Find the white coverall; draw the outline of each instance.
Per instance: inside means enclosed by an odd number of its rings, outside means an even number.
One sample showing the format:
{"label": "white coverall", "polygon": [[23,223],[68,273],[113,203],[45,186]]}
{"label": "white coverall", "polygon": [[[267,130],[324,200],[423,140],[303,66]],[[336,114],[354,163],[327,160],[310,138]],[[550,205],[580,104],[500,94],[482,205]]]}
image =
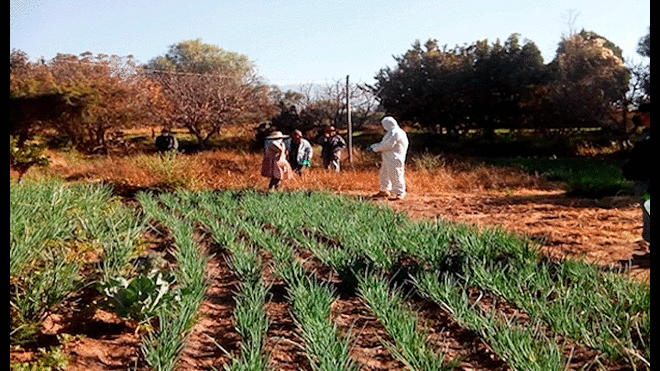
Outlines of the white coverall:
{"label": "white coverall", "polygon": [[397,122],[394,118],[387,116],[382,119],[381,123],[387,132],[379,143],[373,144],[369,147],[372,151],[381,153],[382,162],[379,175],[380,191],[392,191],[395,195],[403,197],[406,193],[404,173],[405,160],[409,142],[406,134],[399,126]]}

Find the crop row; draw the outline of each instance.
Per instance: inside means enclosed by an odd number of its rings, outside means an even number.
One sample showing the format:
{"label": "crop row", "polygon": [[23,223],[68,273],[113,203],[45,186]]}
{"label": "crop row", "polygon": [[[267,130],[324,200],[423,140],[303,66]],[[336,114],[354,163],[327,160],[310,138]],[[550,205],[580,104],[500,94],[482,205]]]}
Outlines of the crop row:
{"label": "crop row", "polygon": [[[199,226],[227,253],[229,265],[240,282],[235,296],[234,323],[241,340],[239,350],[226,351],[233,361],[223,366],[229,370],[260,370],[269,368],[269,354],[265,353],[266,334],[270,325],[264,309],[271,287],[264,280],[265,266],[284,282],[297,331],[312,370],[356,370],[361,365],[350,355],[357,335],[354,331],[341,331],[330,313],[338,297],[337,288],[354,293],[388,333],[381,341],[391,354],[412,370],[451,369],[461,360],[448,358],[431,339],[410,296],[417,296],[434,303],[461,326],[480,336],[511,368],[519,370],[557,370],[603,363],[635,368],[650,368],[650,288],[579,261],[553,261],[539,254],[529,240],[496,228],[479,229],[445,221],[412,221],[402,214],[360,200],[314,192],[262,193],[252,190],[216,192],[139,193],[137,199],[145,215],[114,200],[108,187],[79,188],[58,186],[12,187],[10,242],[10,310],[12,343],[32,337],[46,311],[83,286],[95,281],[111,307],[122,315],[139,320],[148,331],[142,342],[144,358],[154,370],[174,370],[208,288],[207,265],[212,256],[200,246]],[[159,223],[173,238],[174,270],[153,269],[142,271],[134,264],[146,223]],[[100,250],[97,274],[82,279],[80,271],[92,269],[77,256],[88,249]],[[314,259],[334,272],[340,283],[332,283],[307,268],[307,259]],[[589,362],[572,359],[576,349],[589,355]]]}
{"label": "crop row", "polygon": [[[266,195],[245,191],[221,196],[232,204],[224,210],[242,215],[244,219],[275,233],[268,237],[258,237],[265,245],[284,239],[298,243],[336,271],[345,282],[356,281],[365,268],[375,269],[392,276],[405,270],[419,293],[445,307],[463,325],[483,335],[508,363],[517,369],[562,369],[571,363],[571,351],[565,347],[585,347],[594,353],[594,362],[621,362],[644,367],[650,365],[650,293],[648,286],[636,284],[615,274],[602,272],[596,266],[574,261],[552,261],[540,255],[528,240],[498,229],[477,230],[468,226],[439,221],[431,222],[412,222],[402,215],[364,202],[316,193],[275,193]],[[524,323],[513,324],[514,320],[484,306],[478,298],[491,298],[523,312],[527,318]]]}
{"label": "crop row", "polygon": [[[179,203],[179,210],[190,209],[192,204],[200,207],[193,210],[198,220],[209,229],[216,242],[229,250],[234,267],[239,271],[246,271],[250,274],[240,274],[242,285],[258,281],[261,272],[255,268],[261,265],[257,251],[261,250],[273,255],[272,270],[287,283],[293,318],[299,329],[311,367],[316,370],[349,370],[358,368],[349,357],[350,349],[348,339],[341,339],[336,327],[329,318],[330,306],[337,298],[330,287],[308,276],[303,268],[294,258],[294,253],[290,245],[283,244],[280,238],[245,219],[237,210],[231,211],[231,203],[208,201],[200,201],[199,195],[187,194],[184,201]],[[264,357],[259,358],[260,363],[252,362],[242,354],[250,351],[241,346],[241,358],[236,358],[231,369],[266,370],[267,364]],[[254,312],[259,311],[258,305],[243,309],[240,294],[237,303],[235,318],[238,324],[244,312],[250,311]],[[260,321],[251,327],[260,334],[266,334],[262,325],[265,321]],[[257,284],[263,306],[265,284]],[[244,342],[249,340],[251,336],[245,336],[246,330],[239,331]],[[237,237],[237,234],[243,235],[243,239]],[[241,359],[244,363],[235,361]]]}
{"label": "crop row", "polygon": [[[562,369],[570,363],[570,353],[563,349],[568,338],[574,344],[594,350],[596,359],[615,360],[636,364],[650,365],[650,325],[649,318],[650,294],[645,286],[637,285],[615,275],[602,273],[595,267],[579,262],[552,262],[537,254],[529,242],[524,239],[496,229],[478,231],[467,226],[441,222],[413,222],[386,209],[344,198],[312,193],[276,193],[265,195],[256,192],[245,191],[206,196],[207,201],[193,200],[196,205],[212,204],[217,216],[246,234],[249,241],[271,252],[277,262],[290,260],[290,241],[309,251],[322,262],[335,270],[346,283],[362,281],[367,282],[361,274],[368,268],[384,272],[391,277],[400,270],[406,270],[417,291],[449,311],[460,323],[482,335],[501,356],[516,369]],[[520,324],[496,311],[486,309],[470,292],[504,302],[525,312],[527,320]]]}
{"label": "crop row", "polygon": [[[159,211],[166,215],[172,215],[176,213],[185,216],[177,222],[189,225],[193,223],[201,223],[218,245],[226,249],[228,253],[227,259],[233,272],[239,280],[238,291],[235,296],[236,305],[234,310],[235,328],[242,338],[239,355],[235,355],[223,349],[232,359],[231,364],[224,364],[225,370],[262,370],[266,368],[267,360],[263,353],[267,330],[269,325],[265,312],[264,305],[269,288],[262,278],[263,265],[258,250],[244,240],[238,238],[234,228],[213,215],[211,211],[215,205],[211,203],[205,203],[206,208],[200,208],[194,207],[184,199],[168,194],[161,194],[159,198],[164,207]],[[141,193],[137,199],[147,200],[155,206],[155,200],[152,195]],[[206,254],[200,250],[199,254]]]}
{"label": "crop row", "polygon": [[[144,221],[137,215],[136,210],[123,204],[112,196],[111,188],[102,186],[69,186],[56,182],[39,184],[27,183],[11,186],[10,191],[10,344],[18,344],[33,341],[45,317],[64,300],[84,288],[130,274],[132,268],[131,261],[140,247],[140,238],[144,228]],[[88,256],[98,256],[90,262]]]}

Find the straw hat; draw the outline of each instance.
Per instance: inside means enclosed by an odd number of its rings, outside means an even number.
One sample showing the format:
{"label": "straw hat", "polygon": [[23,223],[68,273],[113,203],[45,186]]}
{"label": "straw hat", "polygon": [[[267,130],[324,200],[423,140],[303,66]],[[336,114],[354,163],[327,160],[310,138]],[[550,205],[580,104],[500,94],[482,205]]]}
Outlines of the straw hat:
{"label": "straw hat", "polygon": [[276,139],[287,138],[290,136],[282,134],[282,132],[280,131],[274,131],[265,139]]}

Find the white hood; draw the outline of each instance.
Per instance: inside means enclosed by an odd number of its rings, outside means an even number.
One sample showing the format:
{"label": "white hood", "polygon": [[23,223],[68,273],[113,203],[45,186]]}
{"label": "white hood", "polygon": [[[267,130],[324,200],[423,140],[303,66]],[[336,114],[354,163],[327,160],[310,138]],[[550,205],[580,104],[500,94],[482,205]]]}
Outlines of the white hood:
{"label": "white hood", "polygon": [[389,132],[399,127],[397,122],[394,118],[390,116],[385,116],[381,121],[381,123],[385,130]]}
{"label": "white hood", "polygon": [[385,134],[380,142],[373,145],[371,149],[376,152],[380,152],[383,156],[396,158],[404,162],[408,146],[408,141],[406,133],[400,128],[397,122],[393,117],[387,116],[382,119],[381,123],[387,132]]}
{"label": "white hood", "polygon": [[380,142],[371,146],[371,150],[380,153],[382,159],[379,178],[380,188],[381,191],[394,191],[395,194],[402,196],[406,193],[404,172],[406,155],[409,142],[406,134],[399,126],[397,122],[393,117],[388,116],[381,119],[381,126],[387,131]]}

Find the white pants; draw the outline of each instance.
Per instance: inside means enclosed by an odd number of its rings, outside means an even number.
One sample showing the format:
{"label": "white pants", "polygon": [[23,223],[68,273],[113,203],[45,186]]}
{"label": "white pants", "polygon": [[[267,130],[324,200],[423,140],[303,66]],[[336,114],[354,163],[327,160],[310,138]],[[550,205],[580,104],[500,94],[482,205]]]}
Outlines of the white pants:
{"label": "white pants", "polygon": [[402,161],[383,160],[380,169],[379,175],[380,191],[390,191],[396,195],[404,196],[406,193],[404,167],[404,162]]}

